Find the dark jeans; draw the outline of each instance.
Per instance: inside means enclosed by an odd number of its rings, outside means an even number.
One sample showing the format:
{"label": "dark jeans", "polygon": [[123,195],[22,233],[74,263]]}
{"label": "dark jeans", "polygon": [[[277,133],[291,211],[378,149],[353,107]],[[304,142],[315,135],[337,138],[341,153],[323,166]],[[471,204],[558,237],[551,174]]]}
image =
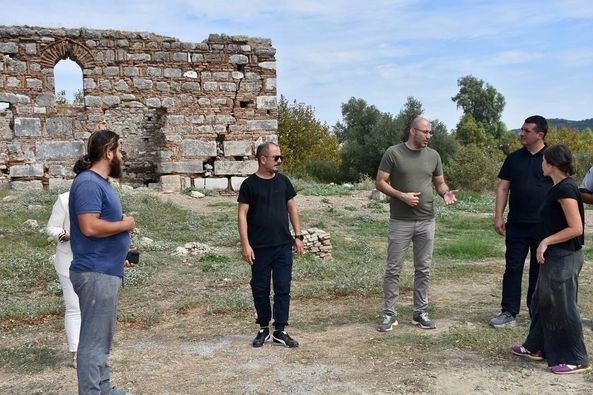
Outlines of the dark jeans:
{"label": "dark jeans", "polygon": [[70,271],[70,279],[79,299],[81,318],[80,338],[77,353],[77,373],[79,394],[110,394],[112,386],[110,380],[110,370],[107,362],[110,350],[116,322],[118,294],[122,281],[120,277],[94,272],[76,272]]}
{"label": "dark jeans", "polygon": [[578,277],[583,264],[583,250],[575,251],[565,250],[551,246],[545,254],[545,261],[542,265],[533,300],[533,317],[528,335],[523,345],[528,350],[532,352],[542,351],[550,367],[560,364],[587,365],[588,361],[586,348],[584,343],[581,319],[577,305],[578,285]]}
{"label": "dark jeans", "polygon": [[274,298],[273,311],[274,325],[276,329],[281,330],[288,324],[290,297],[290,291],[292,272],[292,245],[288,244],[280,246],[267,248],[254,249],[255,259],[251,267],[252,273],[252,277],[250,282],[257,316],[256,322],[262,326],[267,326],[272,318],[272,311],[270,303],[270,280],[273,279]]}
{"label": "dark jeans", "polygon": [[523,272],[526,256],[530,251],[529,276],[529,284],[527,292],[527,305],[531,316],[531,303],[532,297],[537,281],[539,270],[539,264],[536,258],[536,251],[538,246],[538,242],[535,237],[536,229],[536,224],[506,223],[506,235],[505,239],[506,249],[505,257],[506,263],[502,287],[502,293],[501,310],[511,313],[514,316],[519,313],[521,301],[521,289]]}

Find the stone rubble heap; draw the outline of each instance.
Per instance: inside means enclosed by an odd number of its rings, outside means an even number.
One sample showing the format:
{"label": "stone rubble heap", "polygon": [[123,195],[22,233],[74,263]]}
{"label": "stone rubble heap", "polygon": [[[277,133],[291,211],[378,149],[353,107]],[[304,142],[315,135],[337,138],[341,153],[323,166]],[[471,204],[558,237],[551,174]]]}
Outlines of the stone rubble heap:
{"label": "stone rubble heap", "polygon": [[175,251],[172,255],[177,256],[195,256],[208,253],[214,250],[213,248],[205,244],[197,242],[190,242],[182,246],[177,247]]}
{"label": "stone rubble heap", "polygon": [[331,241],[331,237],[329,233],[317,228],[308,228],[310,229],[303,230],[302,233],[304,237],[304,249],[306,253],[311,253],[316,257],[324,260],[328,260],[332,259],[331,253],[332,249]]}

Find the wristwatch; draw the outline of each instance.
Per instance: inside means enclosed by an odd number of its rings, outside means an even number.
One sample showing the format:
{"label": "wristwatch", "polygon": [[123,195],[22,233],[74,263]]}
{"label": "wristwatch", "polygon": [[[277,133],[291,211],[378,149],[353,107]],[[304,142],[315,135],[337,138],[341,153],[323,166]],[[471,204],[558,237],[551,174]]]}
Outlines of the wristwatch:
{"label": "wristwatch", "polygon": [[301,240],[302,241],[304,240],[304,236],[301,234],[297,235],[295,235],[294,238],[297,239]]}

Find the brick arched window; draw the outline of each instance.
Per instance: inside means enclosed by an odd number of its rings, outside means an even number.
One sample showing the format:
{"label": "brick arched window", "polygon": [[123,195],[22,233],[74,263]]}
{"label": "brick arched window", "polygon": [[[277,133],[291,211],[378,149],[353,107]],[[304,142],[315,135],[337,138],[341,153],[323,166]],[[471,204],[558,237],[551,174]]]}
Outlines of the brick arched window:
{"label": "brick arched window", "polygon": [[95,63],[93,54],[87,47],[71,39],[64,39],[49,45],[42,49],[40,62],[42,66],[49,68],[54,68],[55,93],[58,100],[66,100],[65,102],[81,105],[83,104],[81,100],[77,102],[77,95],[83,96],[82,70],[94,67]]}
{"label": "brick arched window", "polygon": [[69,58],[74,61],[84,70],[96,66],[92,52],[85,46],[70,39],[64,39],[51,44],[42,49],[40,62],[43,67],[53,67],[60,60]]}

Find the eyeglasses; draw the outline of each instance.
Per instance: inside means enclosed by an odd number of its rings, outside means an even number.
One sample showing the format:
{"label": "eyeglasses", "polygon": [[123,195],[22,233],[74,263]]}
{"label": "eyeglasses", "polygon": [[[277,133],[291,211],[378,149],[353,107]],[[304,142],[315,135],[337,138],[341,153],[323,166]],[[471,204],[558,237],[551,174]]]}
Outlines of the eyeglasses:
{"label": "eyeglasses", "polygon": [[412,128],[415,129],[417,131],[421,132],[426,135],[429,136],[433,134],[431,130],[423,130],[416,128]]}
{"label": "eyeglasses", "polygon": [[281,161],[283,160],[283,156],[281,155],[267,156],[269,155],[263,155],[263,156],[271,158],[273,158],[275,162]]}

